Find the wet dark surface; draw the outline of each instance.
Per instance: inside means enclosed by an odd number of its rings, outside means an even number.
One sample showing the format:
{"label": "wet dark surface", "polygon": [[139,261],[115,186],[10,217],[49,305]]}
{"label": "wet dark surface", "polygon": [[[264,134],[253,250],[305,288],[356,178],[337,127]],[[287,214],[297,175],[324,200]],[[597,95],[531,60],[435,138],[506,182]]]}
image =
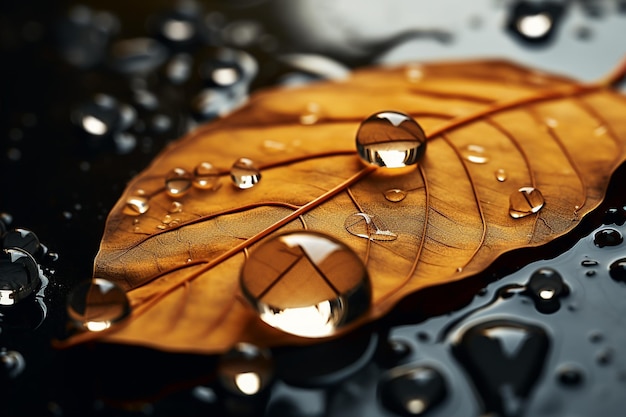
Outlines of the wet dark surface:
{"label": "wet dark surface", "polygon": [[[299,13],[286,1],[232,1],[135,4],[31,0],[0,5],[0,210],[3,247],[20,246],[28,253],[22,267],[0,258],[0,280],[40,280],[44,284],[13,306],[0,305],[0,416],[156,416],[255,415],[316,416],[335,415],[522,416],[621,415],[626,376],[624,317],[626,313],[626,272],[624,172],[617,173],[606,203],[582,222],[576,232],[539,250],[527,250],[499,260],[484,274],[461,284],[428,290],[406,300],[388,317],[341,340],[302,348],[280,348],[268,353],[244,347],[223,358],[163,353],[138,347],[102,345],[59,351],[50,348],[51,339],[66,332],[66,298],[76,285],[90,278],[106,216],[130,178],[142,170],[165,145],[199,123],[207,122],[244,102],[249,92],[272,84],[304,82],[343,75],[350,66],[404,59],[491,54],[520,57],[526,63],[557,69],[592,51],[605,59],[586,60],[567,74],[588,79],[606,73],[626,49],[614,41],[626,25],[623,1],[586,2],[504,2],[458,7],[462,28],[438,19],[433,5],[431,22],[407,34],[406,18],[397,18],[397,26],[370,26],[378,6],[355,2],[318,4],[303,0]],[[521,32],[516,23],[522,15],[536,15],[544,5],[557,22],[545,33]],[[244,368],[262,376],[255,396],[240,392],[231,379]],[[298,52],[320,52],[326,59],[297,60],[286,55]],[[491,39],[468,50],[464,40]],[[325,18],[343,16],[331,31]],[[409,4],[398,0],[396,16]],[[309,26],[322,28],[302,38]],[[32,273],[32,263],[40,265],[41,273]]]}

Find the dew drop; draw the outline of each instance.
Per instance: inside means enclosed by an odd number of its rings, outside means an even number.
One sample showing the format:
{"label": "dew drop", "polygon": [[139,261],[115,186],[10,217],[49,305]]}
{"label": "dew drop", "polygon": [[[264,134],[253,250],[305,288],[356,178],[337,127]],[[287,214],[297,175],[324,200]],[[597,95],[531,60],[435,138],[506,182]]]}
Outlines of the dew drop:
{"label": "dew drop", "polygon": [[167,214],[163,217],[162,222],[163,224],[168,225],[172,222],[173,219],[172,218],[170,214]]}
{"label": "dew drop", "polygon": [[495,176],[498,182],[503,182],[507,180],[507,174],[505,170],[501,168],[495,171]]}
{"label": "dew drop", "polygon": [[405,199],[407,195],[407,192],[401,189],[393,188],[395,189],[391,189],[387,190],[383,193],[385,198],[389,201],[392,202],[399,202]]}
{"label": "dew drop", "polygon": [[313,102],[308,103],[304,112],[300,117],[300,123],[304,125],[312,125],[318,122],[320,117],[320,104]]}
{"label": "dew drop", "polygon": [[211,163],[207,162],[201,162],[194,168],[193,175],[193,185],[197,188],[207,190],[216,190],[220,187],[219,180],[219,172]]}
{"label": "dew drop", "polygon": [[274,363],[269,351],[248,343],[239,343],[219,358],[217,372],[220,385],[230,393],[240,396],[252,396],[258,394],[269,386],[273,380],[274,372]]}
{"label": "dew drop", "polygon": [[522,187],[510,195],[509,203],[510,201],[509,213],[512,218],[522,218],[535,213],[542,209],[545,203],[544,197],[538,189],[531,187]]}
{"label": "dew drop", "polygon": [[444,400],[448,393],[446,381],[438,370],[430,366],[420,365],[422,366],[401,367],[393,369],[382,378],[378,385],[378,396],[383,406],[388,410],[403,416],[409,416],[422,415],[430,411]]}
{"label": "dew drop", "polygon": [[180,213],[183,211],[183,204],[177,201],[173,201],[171,204],[169,210],[168,208],[168,212],[171,214]]}
{"label": "dew drop", "polygon": [[179,197],[183,196],[191,189],[192,181],[192,175],[186,170],[178,167],[171,170],[166,176],[165,180],[166,192],[172,197]]}
{"label": "dew drop", "polygon": [[612,279],[619,282],[626,282],[626,258],[621,258],[610,264],[609,269],[609,274]]}
{"label": "dew drop", "polygon": [[247,158],[240,158],[232,165],[230,172],[230,176],[235,186],[241,189],[248,189],[254,187],[261,179],[261,174],[259,170],[251,160]]}
{"label": "dew drop", "polygon": [[486,152],[484,147],[479,145],[470,144],[465,147],[460,151],[464,159],[472,163],[479,164],[484,164],[488,162],[489,158]]}
{"label": "dew drop", "polygon": [[560,366],[557,370],[557,379],[560,384],[566,387],[573,388],[581,385],[584,381],[584,373],[579,367],[575,365],[570,365],[569,364]]}
{"label": "dew drop", "polygon": [[381,167],[394,168],[399,168],[417,164],[424,154],[426,147],[426,138],[424,132],[418,123],[406,114],[394,111],[384,111],[372,115],[362,122],[356,134],[356,145],[359,156],[367,163]]}
{"label": "dew drop", "polygon": [[360,258],[346,245],[332,237],[320,233],[308,231],[298,231],[279,235],[265,242],[252,252],[241,270],[240,283],[244,295],[258,313],[261,320],[273,327],[289,333],[304,337],[324,337],[353,322],[369,309],[371,298],[371,289],[368,273]]}
{"label": "dew drop", "polygon": [[344,226],[349,233],[356,236],[368,239],[380,241],[392,241],[397,239],[397,235],[389,230],[380,219],[376,216],[363,213],[356,213],[347,217],[344,223]]}
{"label": "dew drop", "polygon": [[149,203],[147,198],[141,195],[137,194],[138,195],[133,195],[129,197],[126,201],[126,205],[123,211],[126,214],[135,216],[146,213],[149,209]]}
{"label": "dew drop", "polygon": [[618,230],[610,228],[606,228],[598,231],[594,235],[593,241],[595,245],[601,248],[608,246],[616,246],[620,245],[623,241],[623,236]]}
{"label": "dew drop", "polygon": [[95,332],[104,330],[127,317],[131,311],[129,302],[125,292],[119,286],[112,282],[101,278],[96,278],[92,280],[84,282],[76,286],[69,294],[67,300],[67,309],[70,319],[74,322],[76,326],[82,329]]}

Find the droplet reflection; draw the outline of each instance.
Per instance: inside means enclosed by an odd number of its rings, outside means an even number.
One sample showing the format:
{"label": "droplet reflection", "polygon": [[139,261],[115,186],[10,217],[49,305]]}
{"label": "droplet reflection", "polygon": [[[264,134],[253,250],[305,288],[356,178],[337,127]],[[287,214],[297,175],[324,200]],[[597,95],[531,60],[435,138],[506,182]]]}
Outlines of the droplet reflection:
{"label": "droplet reflection", "polygon": [[371,291],[369,279],[365,266],[357,255],[347,246],[334,238],[315,232],[301,231],[282,234],[267,241],[253,251],[242,269],[240,282],[244,294],[264,322],[285,332],[305,337],[323,337],[331,335],[338,329],[355,321],[370,307]]}
{"label": "droplet reflection", "polygon": [[408,115],[394,111],[384,111],[371,116],[362,122],[356,134],[356,145],[359,156],[367,163],[381,167],[394,168],[399,168],[417,164],[424,154],[426,146],[426,139],[425,134],[419,124]]}

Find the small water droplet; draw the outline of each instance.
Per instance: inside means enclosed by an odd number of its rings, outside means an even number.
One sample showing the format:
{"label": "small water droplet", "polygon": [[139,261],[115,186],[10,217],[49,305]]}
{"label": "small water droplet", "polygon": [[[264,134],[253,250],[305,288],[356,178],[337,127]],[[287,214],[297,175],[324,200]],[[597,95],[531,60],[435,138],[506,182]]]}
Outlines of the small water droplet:
{"label": "small water droplet", "polygon": [[417,64],[409,64],[408,66],[407,64],[405,71],[406,77],[408,81],[414,83],[418,82],[422,79],[424,75],[423,72],[423,68],[421,65]]}
{"label": "small water droplet", "polygon": [[191,189],[192,181],[192,176],[187,170],[178,167],[173,169],[166,175],[165,180],[166,192],[172,197],[179,197],[183,196]]}
{"label": "small water droplet", "polygon": [[147,198],[139,194],[135,195],[131,195],[126,201],[126,205],[123,211],[126,214],[135,216],[146,213],[149,209],[149,203]]}
{"label": "small water droplet", "polygon": [[407,192],[401,189],[395,188],[387,190],[383,193],[386,199],[391,202],[399,202],[405,199],[407,195]]}
{"label": "small water droplet", "polygon": [[409,356],[412,351],[410,344],[404,340],[396,339],[390,339],[381,345],[377,354],[377,361],[388,367],[397,365],[401,361]]}
{"label": "small water droplet", "polygon": [[610,264],[609,269],[609,274],[612,279],[619,282],[626,282],[626,258],[621,258]]}
{"label": "small water droplet", "polygon": [[356,236],[368,239],[380,241],[392,241],[397,239],[397,235],[389,230],[380,219],[376,216],[363,213],[356,213],[347,217],[344,223],[344,226],[349,233]]}
{"label": "small water droplet", "polygon": [[477,164],[484,164],[488,162],[489,158],[484,147],[479,145],[471,144],[465,147],[460,151],[464,159],[470,162]]}
{"label": "small water droplet", "polygon": [[172,214],[177,213],[181,213],[183,210],[183,204],[177,201],[173,201],[171,204],[169,209],[168,210],[169,213]]}
{"label": "small water droplet", "polygon": [[287,145],[284,143],[279,141],[273,140],[271,140],[267,139],[269,140],[264,140],[262,145],[263,149],[264,150],[269,153],[279,153],[283,152],[287,149]]}
{"label": "small water droplet", "polygon": [[230,393],[240,396],[252,396],[257,394],[269,387],[273,379],[274,373],[274,363],[269,350],[263,349],[248,343],[238,343],[229,351],[220,357],[217,368],[217,372],[220,384],[225,389]]}
{"label": "small water droplet", "polygon": [[585,259],[581,261],[581,266],[586,267],[592,267],[597,266],[599,265],[598,261],[590,259]]}
{"label": "small water droplet", "polygon": [[547,126],[551,128],[555,128],[558,127],[559,124],[557,120],[552,118],[546,118],[544,121]]}
{"label": "small water droplet", "polygon": [[168,227],[167,226],[163,224],[159,224],[155,227],[160,230],[164,230]]}
{"label": "small water droplet", "polygon": [[564,386],[572,388],[579,386],[584,382],[584,373],[578,366],[574,365],[567,364],[559,367],[556,374],[558,382]]}
{"label": "small water droplet", "polygon": [[396,168],[417,164],[424,155],[426,147],[426,137],[420,125],[408,115],[393,111],[385,111],[372,115],[362,122],[356,134],[356,145],[359,156],[367,163],[381,167]]}
{"label": "small water droplet", "polygon": [[211,190],[215,191],[220,187],[219,178],[219,172],[211,163],[207,162],[201,162],[194,168],[193,175],[193,185],[197,188],[207,190]]}
{"label": "small water droplet", "polygon": [[3,347],[0,351],[0,380],[13,379],[19,376],[23,372],[26,367],[26,362],[23,356],[20,352],[12,350],[7,350]]}
{"label": "small water droplet", "polygon": [[522,187],[510,195],[509,203],[510,201],[509,213],[512,218],[522,218],[535,213],[542,209],[545,203],[544,197],[538,189],[531,187]]}
{"label": "small water droplet", "polygon": [[168,225],[173,221],[172,216],[168,214],[167,214],[163,217],[162,222],[163,224]]}
{"label": "small water droplet", "polygon": [[378,390],[380,401],[385,408],[399,415],[406,416],[422,415],[426,414],[444,400],[448,394],[446,381],[438,370],[430,366],[421,365],[417,366],[395,368],[388,372],[381,380],[378,385]]}
{"label": "small water droplet", "polygon": [[604,339],[604,334],[601,332],[596,330],[589,333],[588,338],[591,343],[599,343],[603,341]]}
{"label": "small water droplet", "polygon": [[90,331],[103,331],[127,317],[131,311],[129,302],[125,292],[116,284],[110,281],[100,278],[96,278],[92,280],[84,282],[76,286],[69,294],[67,300],[67,309],[69,317],[79,328]]}
{"label": "small water droplet", "polygon": [[254,187],[261,179],[261,174],[251,159],[245,158],[240,158],[231,166],[230,175],[231,179],[236,187],[242,189],[248,189]]}
{"label": "small water droplet", "polygon": [[623,236],[618,230],[610,228],[606,228],[598,231],[594,235],[593,241],[595,245],[601,248],[608,246],[616,246],[620,245],[623,241]]}
{"label": "small water droplet", "polygon": [[300,119],[300,123],[304,125],[312,125],[318,122],[320,117],[320,111],[321,109],[318,103],[311,102],[307,104],[305,111],[301,114]]}
{"label": "small water droplet", "polygon": [[324,337],[333,334],[336,330],[353,322],[369,309],[371,298],[371,290],[368,273],[361,259],[347,246],[335,238],[316,232],[301,231],[282,234],[266,241],[250,254],[241,271],[240,283],[243,293],[263,321],[273,327],[289,333],[305,337]]}
{"label": "small water droplet", "polygon": [[596,361],[599,365],[604,366],[608,365],[612,363],[615,355],[615,350],[610,347],[605,347],[596,352],[596,353],[595,357]]}
{"label": "small water droplet", "polygon": [[495,171],[495,176],[498,182],[503,182],[507,180],[507,173],[504,169],[500,168]]}
{"label": "small water droplet", "polygon": [[602,126],[597,127],[594,131],[595,136],[601,136],[606,134],[607,133],[607,129],[606,126],[602,125]]}
{"label": "small water droplet", "polygon": [[560,303],[559,298],[565,296],[569,293],[569,289],[563,280],[562,276],[555,270],[551,268],[542,268],[535,271],[531,276],[526,286],[528,294],[535,301],[535,305],[538,310],[546,315],[557,311],[560,307]]}

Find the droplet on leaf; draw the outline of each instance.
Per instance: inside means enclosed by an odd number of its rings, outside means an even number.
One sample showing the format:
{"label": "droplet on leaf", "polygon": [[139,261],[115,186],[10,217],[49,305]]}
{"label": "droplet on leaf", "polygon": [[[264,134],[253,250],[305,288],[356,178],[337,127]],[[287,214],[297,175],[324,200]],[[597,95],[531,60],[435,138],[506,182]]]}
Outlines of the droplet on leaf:
{"label": "droplet on leaf", "polygon": [[470,162],[477,164],[483,164],[488,163],[489,159],[484,147],[479,145],[471,144],[462,149],[461,153],[464,159]]}
{"label": "droplet on leaf", "polygon": [[218,364],[217,371],[220,385],[232,394],[243,396],[251,396],[259,393],[269,386],[273,379],[274,371],[274,364],[271,355],[269,351],[247,343],[238,343],[229,351],[220,357]]}
{"label": "droplet on leaf", "polygon": [[426,415],[431,410],[445,399],[447,395],[447,388],[445,380],[439,371],[432,367],[423,365],[406,368],[398,368],[391,370],[378,384],[378,397],[385,408],[399,415],[408,416]]}
{"label": "droplet on leaf", "polygon": [[424,75],[422,66],[421,66],[417,64],[410,64],[406,66],[405,73],[408,81],[411,82],[416,82],[420,81],[423,77]]}
{"label": "droplet on leaf", "polygon": [[498,182],[503,182],[507,180],[507,173],[504,169],[500,168],[495,171],[495,176]]}
{"label": "droplet on leaf", "polygon": [[217,190],[219,187],[219,172],[211,163],[207,162],[201,162],[194,168],[193,177],[193,185],[197,188],[202,189],[206,189]]}
{"label": "droplet on leaf", "polygon": [[76,286],[70,293],[67,300],[67,309],[69,317],[79,328],[91,331],[102,331],[129,316],[131,310],[128,299],[124,291],[116,284],[107,280],[99,278],[96,278],[90,281],[84,282]]}
{"label": "droplet on leaf", "polygon": [[304,125],[310,125],[314,124],[319,120],[320,116],[320,107],[318,103],[313,102],[308,103],[304,112],[300,117],[300,123]]}
{"label": "droplet on leaf", "polygon": [[356,236],[368,239],[380,241],[392,241],[397,239],[397,235],[387,229],[383,222],[376,216],[363,213],[356,213],[347,217],[344,223],[344,226],[348,232]]}
{"label": "droplet on leaf", "polygon": [[173,201],[168,210],[169,213],[172,214],[177,213],[181,213],[183,210],[183,204],[177,201]]}
{"label": "droplet on leaf", "polygon": [[285,332],[305,337],[323,337],[331,335],[337,330],[355,321],[369,308],[371,300],[371,291],[368,273],[362,261],[349,247],[332,237],[315,232],[301,231],[282,234],[267,241],[254,250],[242,268],[240,282],[244,294],[264,322]]}
{"label": "droplet on leaf", "polygon": [[126,214],[135,216],[146,213],[149,209],[149,203],[147,198],[141,195],[131,195],[126,201],[126,205],[124,209],[124,213]]}
{"label": "droplet on leaf", "polygon": [[393,202],[399,202],[405,199],[408,193],[404,190],[396,188],[392,189],[389,189],[384,192],[384,196],[388,201]]}
{"label": "droplet on leaf", "polygon": [[166,192],[172,197],[179,197],[183,196],[190,190],[192,183],[192,175],[186,170],[182,168],[174,168],[167,174],[165,180]]}
{"label": "droplet on leaf", "polygon": [[509,213],[512,218],[521,218],[538,212],[544,206],[545,202],[543,196],[539,190],[533,187],[522,187],[510,195],[510,204]]}
{"label": "droplet on leaf", "polygon": [[261,174],[259,170],[251,160],[247,158],[239,158],[232,166],[230,172],[230,176],[235,186],[241,189],[248,189],[253,187],[261,180]]}
{"label": "droplet on leaf", "polygon": [[367,163],[381,167],[396,168],[417,164],[424,154],[426,147],[426,138],[424,132],[418,123],[406,114],[394,111],[385,111],[372,115],[362,122],[356,134],[356,145],[359,156]]}

